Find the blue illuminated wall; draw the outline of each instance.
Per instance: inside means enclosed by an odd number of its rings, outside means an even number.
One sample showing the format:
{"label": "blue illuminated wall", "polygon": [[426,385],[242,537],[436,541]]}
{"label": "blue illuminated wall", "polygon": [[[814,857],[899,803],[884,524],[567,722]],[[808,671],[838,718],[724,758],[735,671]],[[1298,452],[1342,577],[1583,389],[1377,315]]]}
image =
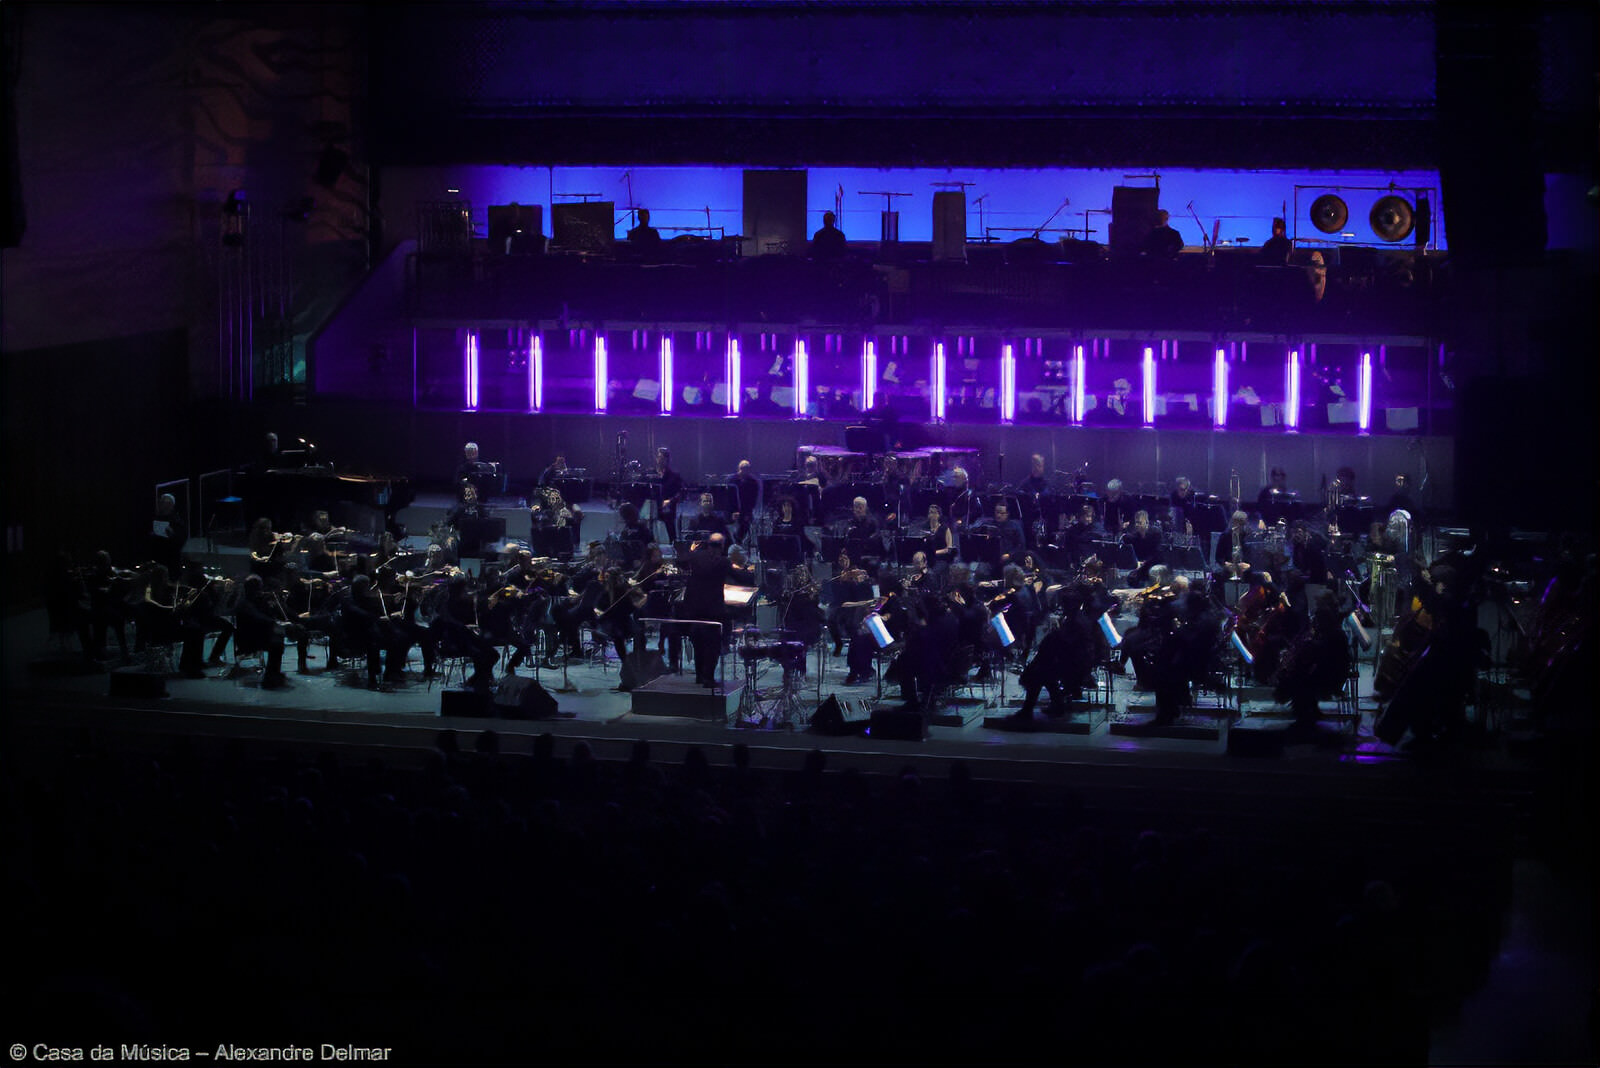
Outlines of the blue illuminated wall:
{"label": "blue illuminated wall", "polygon": [[[842,199],[841,229],[851,241],[877,241],[885,198],[878,192],[910,193],[893,199],[901,241],[931,241],[933,192],[958,182],[968,202],[967,236],[1004,241],[1039,233],[1047,240],[1068,234],[1106,243],[1112,190],[1116,185],[1156,185],[1151,175],[1064,166],[1050,169],[811,168],[808,172],[808,225],[814,230]],[[488,204],[542,204],[548,221],[552,205],[584,198],[610,200],[617,204],[616,235],[623,238],[631,224],[628,205],[646,206],[664,237],[711,228],[737,235],[742,223],[741,168],[716,166],[618,167],[460,165],[393,168],[383,184],[391,240],[408,238],[415,202],[460,197],[472,202],[475,222],[482,231]],[[1272,218],[1288,218],[1291,236],[1330,240],[1305,222],[1311,200],[1324,191],[1337,190],[1351,208],[1343,241],[1364,246],[1378,243],[1367,224],[1367,211],[1391,184],[1410,202],[1416,189],[1428,190],[1433,214],[1433,247],[1447,248],[1447,206],[1440,204],[1437,171],[1211,171],[1167,169],[1159,173],[1160,201],[1188,244],[1197,246],[1218,222],[1220,240],[1259,245],[1269,236]]]}

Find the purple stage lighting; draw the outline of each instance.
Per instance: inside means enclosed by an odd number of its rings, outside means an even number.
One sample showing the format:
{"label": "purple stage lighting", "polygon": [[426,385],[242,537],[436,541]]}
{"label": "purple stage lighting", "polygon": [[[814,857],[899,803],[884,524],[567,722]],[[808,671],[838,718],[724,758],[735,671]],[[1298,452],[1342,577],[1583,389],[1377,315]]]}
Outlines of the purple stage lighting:
{"label": "purple stage lighting", "polygon": [[1003,346],[1000,370],[1000,394],[999,401],[1001,422],[1008,424],[1014,422],[1016,398],[1016,362],[1013,345],[1008,342]]}
{"label": "purple stage lighting", "polygon": [[595,339],[593,352],[594,368],[594,410],[598,413],[606,413],[609,388],[606,342],[604,336],[597,332]]}
{"label": "purple stage lighting", "polygon": [[1219,347],[1215,353],[1213,377],[1213,424],[1215,428],[1221,429],[1226,427],[1229,394],[1228,389],[1228,368],[1225,351]]}
{"label": "purple stage lighting", "polygon": [[873,408],[875,401],[877,370],[877,361],[874,341],[869,338],[863,341],[862,362],[862,411],[869,411]]}
{"label": "purple stage lighting", "polygon": [[465,407],[469,410],[476,410],[479,402],[479,352],[478,337],[475,332],[469,332],[466,338],[464,354]]}
{"label": "purple stage lighting", "polygon": [[796,337],[793,358],[793,383],[794,387],[793,408],[795,418],[804,418],[808,413],[809,391],[809,362],[804,338]]}
{"label": "purple stage lighting", "polygon": [[1086,393],[1085,382],[1086,364],[1083,344],[1074,345],[1073,354],[1071,417],[1074,424],[1081,424],[1084,418]]}
{"label": "purple stage lighting", "polygon": [[1156,377],[1154,351],[1152,347],[1146,346],[1143,351],[1142,395],[1143,399],[1143,426],[1153,426],[1155,415]]}
{"label": "purple stage lighting", "polygon": [[1286,363],[1285,422],[1288,430],[1297,430],[1300,416],[1300,354],[1297,349],[1290,351]]}
{"label": "purple stage lighting", "polygon": [[661,339],[659,363],[659,377],[661,385],[660,402],[660,411],[664,414],[671,414],[673,409],[674,382],[673,377],[673,343],[670,333],[664,333]]}
{"label": "purple stage lighting", "polygon": [[942,423],[945,417],[946,361],[944,342],[935,342],[933,354],[930,388],[930,414],[933,422]]}
{"label": "purple stage lighting", "polygon": [[1366,434],[1370,429],[1372,398],[1372,357],[1370,352],[1363,352],[1361,356],[1358,389],[1358,431]]}
{"label": "purple stage lighting", "polygon": [[739,414],[743,397],[740,358],[740,350],[738,338],[730,333],[727,344],[725,380],[727,384],[726,410],[728,415],[735,416]]}
{"label": "purple stage lighting", "polygon": [[543,359],[542,336],[536,333],[531,337],[528,361],[528,403],[531,411],[541,412],[543,407]]}

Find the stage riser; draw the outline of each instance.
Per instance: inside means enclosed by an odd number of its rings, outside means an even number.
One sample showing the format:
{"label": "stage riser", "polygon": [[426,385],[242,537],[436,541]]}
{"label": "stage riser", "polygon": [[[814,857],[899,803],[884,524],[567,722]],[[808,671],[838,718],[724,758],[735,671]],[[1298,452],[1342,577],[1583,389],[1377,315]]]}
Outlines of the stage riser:
{"label": "stage riser", "polygon": [[736,706],[738,693],[719,693],[707,687],[699,686],[682,676],[664,676],[632,691],[631,711],[637,715],[678,717],[728,723],[730,711]]}

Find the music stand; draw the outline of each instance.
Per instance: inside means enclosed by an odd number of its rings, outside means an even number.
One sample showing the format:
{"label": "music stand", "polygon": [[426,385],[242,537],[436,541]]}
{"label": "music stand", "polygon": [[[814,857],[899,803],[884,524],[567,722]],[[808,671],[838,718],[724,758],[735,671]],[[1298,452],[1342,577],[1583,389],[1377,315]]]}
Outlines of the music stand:
{"label": "music stand", "polygon": [[960,549],[962,557],[970,562],[983,562],[994,568],[999,568],[1000,542],[998,537],[976,531],[969,531],[961,536],[961,544]]}

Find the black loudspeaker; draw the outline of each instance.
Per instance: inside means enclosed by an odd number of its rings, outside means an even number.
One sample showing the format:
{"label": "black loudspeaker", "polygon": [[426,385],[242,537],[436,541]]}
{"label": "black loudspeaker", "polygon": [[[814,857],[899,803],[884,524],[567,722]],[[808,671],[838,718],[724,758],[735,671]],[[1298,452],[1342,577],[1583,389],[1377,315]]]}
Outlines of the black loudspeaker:
{"label": "black loudspeaker", "polygon": [[1109,246],[1113,255],[1138,255],[1154,227],[1159,203],[1159,189],[1152,187],[1133,187],[1117,186],[1113,188],[1112,215],[1109,230]]}
{"label": "black loudspeaker", "polygon": [[747,170],[742,173],[744,256],[777,255],[804,255],[807,247],[806,214],[807,172],[803,170]]}
{"label": "black loudspeaker", "polygon": [[490,718],[494,713],[490,693],[473,690],[442,690],[441,696],[440,716],[446,717]]}
{"label": "black loudspeaker", "polygon": [[512,255],[542,252],[542,205],[525,205],[513,203],[508,205],[490,205],[487,210],[488,248],[492,255]]}
{"label": "black loudspeaker", "polygon": [[493,707],[505,718],[514,719],[550,718],[558,712],[557,700],[535,678],[519,676],[507,676],[501,682],[493,698]]}
{"label": "black loudspeaker", "polygon": [[830,696],[820,705],[811,717],[810,726],[813,733],[831,736],[862,735],[868,726],[867,719],[853,719],[846,716],[845,708],[836,696]]}
{"label": "black loudspeaker", "polygon": [[924,738],[925,723],[920,711],[897,708],[879,708],[871,713],[869,736],[875,739],[906,740],[920,741]]}
{"label": "black loudspeaker", "polygon": [[168,696],[164,675],[139,668],[119,668],[111,671],[109,695],[113,697],[124,698],[164,698]]}
{"label": "black loudspeaker", "polygon": [[615,240],[614,201],[592,201],[588,202],[552,204],[552,240],[555,245],[568,249],[610,254],[613,250]]}

